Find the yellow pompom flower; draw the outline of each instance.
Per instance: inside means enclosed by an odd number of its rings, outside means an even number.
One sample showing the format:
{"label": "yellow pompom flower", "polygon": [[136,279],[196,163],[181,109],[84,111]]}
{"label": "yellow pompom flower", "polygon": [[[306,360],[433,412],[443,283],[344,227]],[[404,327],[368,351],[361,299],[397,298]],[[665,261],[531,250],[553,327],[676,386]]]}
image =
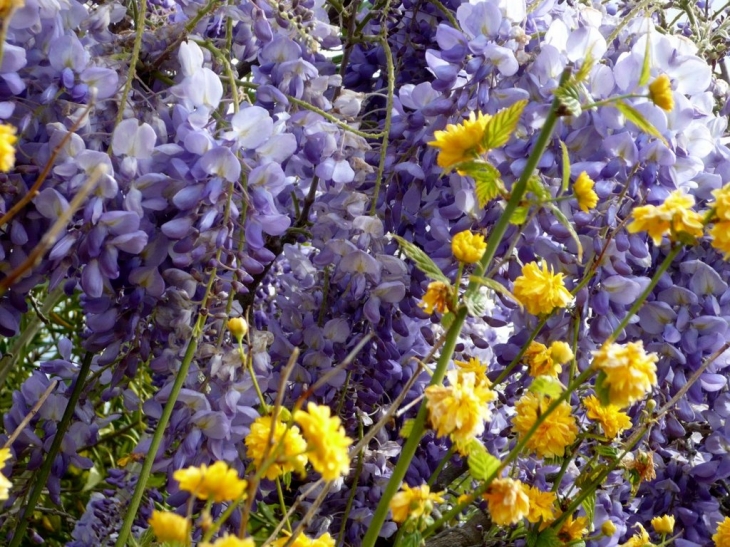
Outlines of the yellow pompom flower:
{"label": "yellow pompom flower", "polygon": [[154,509],[152,515],[148,522],[156,537],[161,542],[174,542],[187,544],[190,531],[190,522],[186,518],[174,513],[155,510]]}
{"label": "yellow pompom flower", "polygon": [[[562,402],[538,427],[527,443],[527,448],[535,452],[541,457],[564,456],[565,448],[573,443],[577,437],[578,429],[571,406],[566,402]],[[513,427],[520,437],[524,437],[537,421],[538,416],[544,415],[551,402],[549,397],[532,393],[527,393],[515,404],[516,416],[512,418]]]}
{"label": "yellow pompom flower", "polygon": [[730,184],[729,184],[717,190],[712,191],[712,194],[716,201],[710,204],[715,210],[716,217],[723,221],[730,221]]}
{"label": "yellow pompom flower", "polygon": [[294,420],[301,426],[308,445],[307,455],[314,469],[321,474],[323,479],[327,481],[332,481],[349,472],[350,462],[348,447],[352,444],[352,440],[346,434],[339,417],[331,415],[330,407],[309,403],[306,412],[298,409],[294,414]]}
{"label": "yellow pompom flower", "polygon": [[552,359],[556,362],[561,364],[565,364],[573,359],[574,355],[570,345],[565,342],[559,341],[553,341],[550,346],[550,352]]}
{"label": "yellow pompom flower", "polygon": [[661,206],[648,205],[635,208],[632,214],[634,220],[627,226],[628,233],[634,233],[646,231],[653,240],[656,245],[661,244],[662,237],[668,234],[673,241],[676,234],[684,233],[696,237],[702,236],[704,227],[701,215],[692,209],[695,203],[693,196],[684,194],[681,190],[673,191]]}
{"label": "yellow pompom flower", "polygon": [[561,371],[562,365],[569,361],[573,358],[573,353],[568,344],[559,341],[553,342],[549,348],[538,342],[532,341],[524,355],[524,359],[529,367],[529,374],[534,377],[545,375],[555,377],[557,377]]}
{"label": "yellow pompom flower", "polygon": [[711,537],[716,547],[726,547],[730,546],[730,517],[726,517],[718,526],[716,533]]}
{"label": "yellow pompom flower", "polygon": [[468,119],[459,124],[448,124],[444,130],[438,130],[434,132],[434,140],[427,143],[431,146],[439,149],[437,164],[444,169],[448,169],[462,162],[472,160],[487,150],[482,144],[486,127],[491,116],[480,113],[476,116],[473,111]]}
{"label": "yellow pompom flower", "polygon": [[[14,167],[15,161],[15,144],[17,141],[16,132],[16,128],[12,125],[0,123],[0,172],[8,172]],[[0,8],[0,13],[2,12],[2,8]]]}
{"label": "yellow pompom flower", "polygon": [[218,539],[213,543],[204,542],[200,544],[200,547],[255,547],[255,541],[251,538],[241,539],[234,535],[226,534],[226,535]]}
{"label": "yellow pompom flower", "polygon": [[522,267],[522,275],[515,280],[513,290],[514,297],[526,308],[529,313],[534,315],[551,313],[555,308],[562,308],[567,306],[573,301],[573,297],[565,287],[563,280],[563,274],[554,274],[552,268],[548,269],[547,262],[543,260],[540,267],[536,262],[528,263]]}
{"label": "yellow pompom flower", "polygon": [[247,334],[249,329],[247,321],[241,317],[230,318],[227,322],[227,327],[236,340],[240,342]]}
{"label": "yellow pompom flower", "polygon": [[[290,547],[335,547],[335,540],[328,532],[317,538],[310,538],[304,534],[299,534],[290,545]],[[289,536],[284,536],[286,537],[280,538],[273,542],[273,547],[284,547],[289,540]]]}
{"label": "yellow pompom flower", "polygon": [[670,79],[666,74],[662,74],[653,81],[649,86],[649,94],[651,101],[662,109],[668,112],[674,109],[674,102]]}
{"label": "yellow pompom flower", "polygon": [[555,517],[555,508],[556,494],[552,492],[544,492],[534,486],[530,486],[525,489],[529,499],[529,511],[526,517],[529,522],[534,523],[540,522],[541,518],[544,523],[551,522]]}
{"label": "yellow pompom flower", "polygon": [[593,352],[593,366],[604,374],[603,385],[607,387],[609,403],[620,408],[624,408],[643,398],[657,382],[656,371],[657,354],[645,352],[642,341],[622,345],[611,343],[604,344],[599,350]]}
{"label": "yellow pompom flower", "polygon": [[469,231],[462,231],[455,235],[452,240],[452,252],[455,258],[462,263],[469,264],[478,262],[482,257],[486,249],[486,244],[482,234],[475,234]]}
{"label": "yellow pompom flower", "polygon": [[244,496],[247,486],[247,481],[240,479],[236,470],[231,468],[223,461],[218,461],[209,466],[204,464],[199,467],[191,467],[174,471],[173,478],[178,481],[180,489],[188,492],[202,500],[212,499],[216,503],[236,500]]}
{"label": "yellow pompom flower", "polygon": [[674,530],[675,520],[674,516],[669,515],[665,515],[660,517],[654,517],[651,521],[652,526],[658,534],[672,534]]}
{"label": "yellow pompom flower", "polygon": [[488,503],[488,509],[493,522],[498,525],[503,526],[515,524],[528,515],[530,499],[522,482],[508,478],[499,478],[492,481],[488,492],[482,496]]}
{"label": "yellow pompom flower", "polygon": [[[259,468],[263,462],[265,453],[269,459],[276,452],[278,457],[266,470],[264,476],[268,479],[272,480],[281,475],[294,471],[303,474],[308,460],[306,453],[307,449],[307,443],[297,426],[288,427],[278,419],[274,428],[273,436],[271,436],[271,426],[272,420],[271,416],[259,416],[253,423],[245,441],[248,457],[253,460],[254,465]],[[268,442],[271,437],[272,445],[267,449]]]}
{"label": "yellow pompom flower", "polygon": [[419,305],[426,313],[431,314],[435,311],[442,313],[448,312],[448,303],[451,296],[450,288],[447,284],[437,281],[429,283],[427,291],[423,297],[423,301]]}
{"label": "yellow pompom flower", "polygon": [[619,547],[649,547],[655,545],[651,543],[650,537],[648,533],[641,524],[637,523],[635,526],[638,528],[638,532],[634,535],[625,543]]}
{"label": "yellow pompom flower", "polygon": [[585,171],[582,171],[574,183],[573,190],[578,203],[579,207],[583,212],[587,212],[592,209],[595,208],[598,202],[598,196],[593,189],[595,184]]}
{"label": "yellow pompom flower", "polygon": [[441,493],[432,493],[429,486],[425,484],[412,488],[405,483],[401,486],[402,490],[394,495],[390,503],[390,509],[392,513],[392,520],[397,523],[402,523],[410,519],[417,520],[424,516],[429,516],[433,510],[434,503],[443,503],[444,500]]}
{"label": "yellow pompom flower", "polygon": [[711,243],[712,247],[723,253],[725,260],[730,260],[730,221],[722,221],[714,224],[709,232],[711,239]]}
{"label": "yellow pompom flower", "polygon": [[588,521],[586,517],[580,517],[574,518],[571,514],[564,522],[557,536],[565,543],[570,543],[581,539],[586,534]]}
{"label": "yellow pompom flower", "polygon": [[475,385],[487,385],[484,387],[491,388],[491,383],[487,377],[487,365],[483,363],[477,358],[472,358],[468,361],[463,361],[455,360],[454,362],[457,366],[459,371],[463,373],[466,372],[472,372],[475,376]]}
{"label": "yellow pompom flower", "polygon": [[599,400],[595,396],[591,395],[583,399],[583,404],[587,410],[587,417],[592,420],[597,421],[601,426],[606,437],[611,440],[621,433],[625,430],[630,428],[632,424],[630,417],[616,406],[612,405],[602,406]]}
{"label": "yellow pompom flower", "polygon": [[488,403],[496,398],[495,393],[490,389],[488,383],[477,384],[475,374],[471,372],[464,372],[453,370],[446,373],[450,386],[430,386],[425,389],[426,402],[432,426],[435,430],[438,437],[443,437],[450,435],[460,452],[465,453],[469,442],[484,431],[484,422],[490,419]]}
{"label": "yellow pompom flower", "polygon": [[[12,482],[0,472],[0,501],[4,501],[9,499],[9,491],[12,486]],[[5,465],[6,461],[12,457],[11,453],[9,448],[0,448],[0,471]]]}

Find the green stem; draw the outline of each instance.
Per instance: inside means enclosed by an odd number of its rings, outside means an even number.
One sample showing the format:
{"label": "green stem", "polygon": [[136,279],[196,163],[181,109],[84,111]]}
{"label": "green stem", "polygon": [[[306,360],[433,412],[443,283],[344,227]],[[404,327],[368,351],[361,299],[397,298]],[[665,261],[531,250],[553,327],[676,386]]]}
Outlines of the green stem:
{"label": "green stem", "polygon": [[115,127],[119,125],[123,119],[124,112],[126,104],[136,73],[136,66],[139,56],[143,36],[144,32],[145,18],[147,10],[147,0],[139,0],[139,6],[137,9],[137,19],[135,22],[135,31],[136,33],[132,51],[130,63],[127,75],[127,79],[124,86],[120,103],[115,122]]}
{"label": "green stem", "polygon": [[282,518],[284,519],[286,528],[290,533],[292,530],[291,525],[287,516],[287,510],[280,479],[277,475],[276,480],[276,485],[280,506],[282,513]]}
{"label": "green stem", "polygon": [[454,454],[456,451],[456,446],[452,444],[452,445],[444,456],[439,463],[437,467],[429,479],[427,483],[429,487],[432,487],[438,478],[445,466]]}
{"label": "green stem", "polygon": [[73,389],[61,420],[59,424],[52,443],[41,468],[34,481],[34,485],[19,523],[13,534],[9,547],[19,547],[24,540],[24,536],[34,510],[45,487],[56,457],[59,452],[66,433],[70,425],[92,363],[93,356],[92,352],[86,352],[81,367],[76,378],[76,382]]}
{"label": "green stem", "polygon": [[387,33],[384,33],[380,40],[385,55],[388,81],[387,94],[386,115],[384,125],[382,140],[380,147],[380,155],[372,201],[370,215],[374,216],[376,213],[378,199],[384,173],[389,137],[392,121],[392,113],[394,97],[395,71],[391,48],[390,47],[388,41]]}
{"label": "green stem", "polygon": [[637,98],[646,98],[649,96],[642,94],[626,94],[622,95],[613,97],[600,101],[583,105],[581,105],[582,110],[586,110],[602,106],[608,106],[616,102],[624,99]]}

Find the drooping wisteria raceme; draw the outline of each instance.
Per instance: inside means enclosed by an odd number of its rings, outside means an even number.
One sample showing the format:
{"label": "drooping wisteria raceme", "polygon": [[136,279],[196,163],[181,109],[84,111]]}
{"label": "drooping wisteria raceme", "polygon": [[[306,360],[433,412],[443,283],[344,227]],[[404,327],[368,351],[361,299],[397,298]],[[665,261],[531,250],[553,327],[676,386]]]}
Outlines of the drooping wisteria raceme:
{"label": "drooping wisteria raceme", "polygon": [[730,545],[728,388],[730,293],[730,150],[725,144],[729,87],[722,72],[730,17],[698,3],[672,15],[647,2],[482,1],[341,3],[337,0],[166,1],[97,4],[63,1],[0,0],[0,399],[4,431],[0,439],[0,534],[7,545],[129,545],[167,542],[218,547],[421,544],[457,526],[477,545]]}

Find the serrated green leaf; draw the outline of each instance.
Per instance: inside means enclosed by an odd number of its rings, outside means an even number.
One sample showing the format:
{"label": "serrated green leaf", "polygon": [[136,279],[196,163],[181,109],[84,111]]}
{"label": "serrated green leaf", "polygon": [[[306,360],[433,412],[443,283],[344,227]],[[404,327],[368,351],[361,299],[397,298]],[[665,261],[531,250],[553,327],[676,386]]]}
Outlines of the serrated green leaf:
{"label": "serrated green leaf", "polygon": [[450,285],[450,281],[427,254],[415,245],[399,236],[395,235],[393,237],[398,243],[404,254],[414,262],[417,268],[434,281],[439,281]]}
{"label": "serrated green leaf", "polygon": [[639,86],[644,86],[648,84],[650,79],[651,57],[651,50],[650,48],[651,42],[649,38],[649,32],[646,36],[646,40],[645,53],[642,68],[639,80]]}
{"label": "serrated green leaf", "polygon": [[558,99],[562,110],[563,115],[567,114],[578,117],[582,112],[582,107],[580,101],[580,90],[577,83],[572,80],[560,87],[555,91],[555,95]]}
{"label": "serrated green leaf", "polygon": [[517,206],[514,211],[512,215],[509,220],[510,224],[516,225],[518,226],[523,224],[526,222],[529,212],[529,206]]}
{"label": "serrated green leaf", "polygon": [[504,189],[504,185],[501,179],[501,175],[498,169],[487,162],[483,161],[473,161],[457,165],[458,171],[472,177],[475,182],[476,196],[478,200],[481,209],[490,201],[498,196]]}
{"label": "serrated green leaf", "polygon": [[489,303],[489,299],[487,295],[481,292],[477,291],[472,293],[466,293],[463,300],[466,307],[470,315],[473,317],[479,318],[484,316],[487,310]]}
{"label": "serrated green leaf", "polygon": [[573,224],[569,221],[562,211],[553,203],[547,203],[548,208],[551,210],[557,219],[569,232],[577,247],[577,260],[579,264],[582,263],[583,257],[583,249],[582,244]]}
{"label": "serrated green leaf", "polygon": [[507,297],[511,300],[516,303],[522,308],[522,305],[510,291],[500,283],[493,279],[476,276],[470,276],[469,281],[477,283]]}
{"label": "serrated green leaf", "polygon": [[531,527],[530,527],[527,532],[526,537],[526,543],[527,547],[535,547],[537,541],[538,535],[538,533]]}
{"label": "serrated green leaf", "polygon": [[537,174],[533,174],[532,176],[528,178],[527,186],[527,190],[537,197],[541,201],[546,201],[551,197],[549,191],[540,178]]}
{"label": "serrated green leaf", "polygon": [[422,543],[422,537],[419,531],[414,531],[404,535],[400,543],[404,547],[419,547]]}
{"label": "serrated green leaf", "polygon": [[584,61],[575,76],[575,81],[579,83],[586,81],[590,75],[590,73],[595,63],[595,59],[592,54],[592,47],[585,56]]}
{"label": "serrated green leaf", "polygon": [[407,438],[411,435],[415,421],[414,419],[406,419],[403,424],[399,432],[399,436],[402,438]]}
{"label": "serrated green leaf", "polygon": [[551,528],[547,528],[541,532],[537,537],[535,542],[534,547],[563,547],[564,543],[558,536],[558,531]]}
{"label": "serrated green leaf", "polygon": [[568,149],[566,144],[561,140],[559,140],[562,152],[562,173],[561,194],[565,193],[568,189],[570,180],[570,161]]}
{"label": "serrated green leaf", "polygon": [[623,101],[617,101],[612,104],[624,115],[627,120],[637,126],[642,131],[658,138],[666,145],[667,143],[661,133],[637,110]]}
{"label": "serrated green leaf", "polygon": [[605,372],[601,371],[597,375],[594,387],[595,392],[597,397],[603,406],[606,406],[610,404],[609,391],[609,387],[605,384],[606,376]]}
{"label": "serrated green leaf", "polygon": [[532,382],[528,390],[531,392],[547,396],[553,399],[557,399],[561,395],[565,388],[559,380],[550,376],[543,375],[535,378]]}
{"label": "serrated green leaf", "polygon": [[583,500],[581,504],[585,510],[588,523],[592,523],[594,519],[596,504],[596,494],[595,489]]}
{"label": "serrated green leaf", "polygon": [[472,476],[478,480],[484,480],[491,476],[500,467],[500,461],[495,457],[490,454],[480,441],[473,439],[469,445],[468,465]]}
{"label": "serrated green leaf", "polygon": [[500,147],[507,143],[517,127],[521,114],[528,102],[527,100],[520,100],[510,106],[500,110],[490,118],[486,125],[484,135],[482,142],[483,147],[487,149],[492,149]]}
{"label": "serrated green leaf", "polygon": [[455,318],[454,314],[451,312],[446,312],[442,317],[441,322],[442,326],[446,329],[449,329],[453,323],[453,322]]}
{"label": "serrated green leaf", "polygon": [[612,459],[616,459],[618,455],[618,451],[615,447],[604,445],[595,445],[594,450],[598,455]]}

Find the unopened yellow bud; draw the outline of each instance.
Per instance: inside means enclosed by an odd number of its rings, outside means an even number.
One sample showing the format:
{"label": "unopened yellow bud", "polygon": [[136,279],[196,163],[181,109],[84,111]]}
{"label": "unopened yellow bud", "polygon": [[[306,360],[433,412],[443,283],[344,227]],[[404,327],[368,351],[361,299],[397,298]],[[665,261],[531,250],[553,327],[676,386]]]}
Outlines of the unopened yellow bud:
{"label": "unopened yellow bud", "polygon": [[236,317],[228,320],[227,324],[227,328],[231,333],[239,342],[245,337],[248,332],[249,328],[247,323],[245,319],[241,317]]}
{"label": "unopened yellow bud", "polygon": [[675,520],[674,516],[665,515],[660,517],[656,517],[651,520],[651,523],[655,531],[660,534],[672,534],[674,530]]}
{"label": "unopened yellow bud", "polygon": [[608,520],[602,524],[601,529],[602,534],[603,534],[608,537],[612,537],[616,532],[616,527],[613,523],[612,521]]}

